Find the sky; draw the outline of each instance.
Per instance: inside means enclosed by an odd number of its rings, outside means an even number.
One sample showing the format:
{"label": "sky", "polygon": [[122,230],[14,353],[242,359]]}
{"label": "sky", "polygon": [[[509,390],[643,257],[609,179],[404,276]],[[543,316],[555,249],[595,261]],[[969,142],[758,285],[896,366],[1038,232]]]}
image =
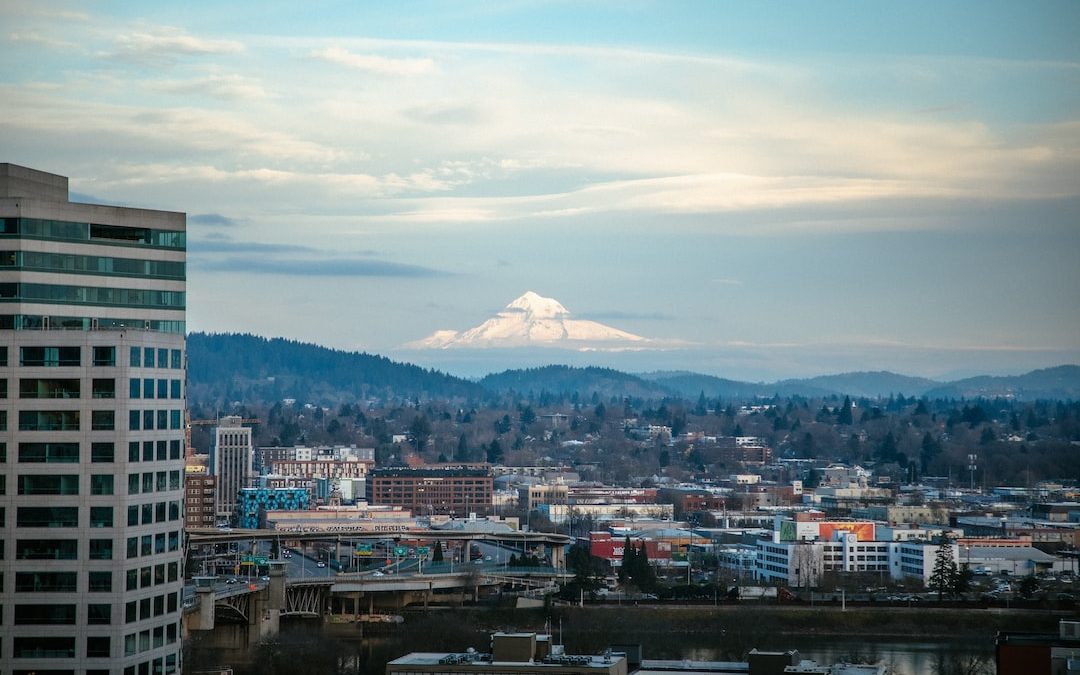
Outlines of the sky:
{"label": "sky", "polygon": [[[69,176],[73,199],[188,212],[188,326],[191,331],[247,332],[375,353],[472,376],[504,367],[552,362],[609,365],[629,370],[682,369],[757,381],[857,370],[888,370],[943,379],[980,373],[1003,374],[1080,361],[1080,30],[1080,3],[1072,2],[545,2],[73,2],[1,0],[0,13],[0,159]],[[577,318],[600,321],[668,346],[629,354],[466,354],[402,349],[439,329],[463,330],[481,323],[527,290],[558,299]]]}

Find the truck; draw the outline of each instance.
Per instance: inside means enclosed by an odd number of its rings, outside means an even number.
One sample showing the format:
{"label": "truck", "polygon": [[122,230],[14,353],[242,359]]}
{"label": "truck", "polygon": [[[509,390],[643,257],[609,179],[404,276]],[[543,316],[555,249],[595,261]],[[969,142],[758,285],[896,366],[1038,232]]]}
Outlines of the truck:
{"label": "truck", "polygon": [[778,598],[779,593],[779,589],[775,587],[751,586],[736,586],[729,589],[728,596],[734,599],[747,600],[772,599]]}

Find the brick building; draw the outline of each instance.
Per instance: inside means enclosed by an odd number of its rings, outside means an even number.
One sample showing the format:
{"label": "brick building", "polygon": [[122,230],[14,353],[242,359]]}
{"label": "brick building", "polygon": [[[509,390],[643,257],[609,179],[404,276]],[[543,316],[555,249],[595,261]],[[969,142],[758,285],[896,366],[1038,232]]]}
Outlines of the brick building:
{"label": "brick building", "polygon": [[468,465],[430,465],[418,467],[385,467],[375,469],[368,474],[366,488],[367,501],[371,505],[386,505],[407,508],[417,515],[434,514],[444,514],[464,517],[471,513],[486,514],[492,512],[493,489],[494,481],[492,468],[485,464]]}

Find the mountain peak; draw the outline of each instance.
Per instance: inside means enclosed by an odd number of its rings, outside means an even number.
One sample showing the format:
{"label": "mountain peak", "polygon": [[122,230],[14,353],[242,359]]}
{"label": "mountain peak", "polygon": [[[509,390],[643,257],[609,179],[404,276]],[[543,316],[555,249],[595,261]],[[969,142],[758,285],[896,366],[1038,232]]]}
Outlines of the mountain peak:
{"label": "mountain peak", "polygon": [[555,319],[569,315],[568,311],[561,303],[554,299],[542,296],[532,291],[528,291],[506,306],[506,310],[512,311],[516,310],[525,312],[530,319]]}
{"label": "mountain peak", "polygon": [[548,347],[581,350],[619,350],[631,347],[639,349],[649,344],[651,340],[593,321],[573,319],[570,313],[559,301],[528,291],[510,303],[494,317],[460,333],[452,330],[439,330],[426,338],[403,345],[407,349],[444,349],[453,348],[480,349],[493,348]]}

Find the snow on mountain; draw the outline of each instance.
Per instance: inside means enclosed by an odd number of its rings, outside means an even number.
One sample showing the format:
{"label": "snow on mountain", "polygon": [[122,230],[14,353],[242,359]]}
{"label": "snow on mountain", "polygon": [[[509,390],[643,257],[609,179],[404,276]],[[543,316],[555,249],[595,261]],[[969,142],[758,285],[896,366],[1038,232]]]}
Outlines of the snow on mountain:
{"label": "snow on mountain", "polygon": [[583,350],[614,350],[644,348],[651,342],[646,338],[593,321],[573,319],[569,311],[555,299],[544,297],[529,291],[513,301],[494,317],[477,326],[463,331],[439,330],[426,338],[405,344],[404,349],[501,348],[539,346]]}

